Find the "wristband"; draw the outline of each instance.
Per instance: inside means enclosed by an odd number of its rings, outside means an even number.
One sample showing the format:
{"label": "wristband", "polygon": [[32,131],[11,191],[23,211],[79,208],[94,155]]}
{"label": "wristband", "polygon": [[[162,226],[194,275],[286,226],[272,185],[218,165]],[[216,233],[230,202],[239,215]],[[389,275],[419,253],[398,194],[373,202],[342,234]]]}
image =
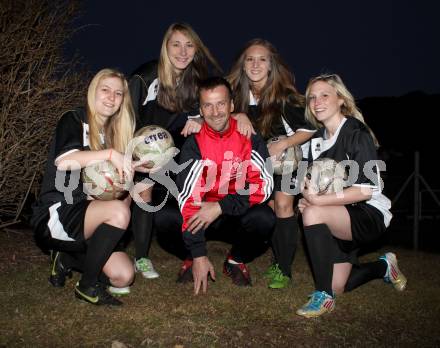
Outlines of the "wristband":
{"label": "wristband", "polygon": [[187,118],[188,120],[199,119],[201,118],[201,115],[199,114],[197,115],[188,115]]}

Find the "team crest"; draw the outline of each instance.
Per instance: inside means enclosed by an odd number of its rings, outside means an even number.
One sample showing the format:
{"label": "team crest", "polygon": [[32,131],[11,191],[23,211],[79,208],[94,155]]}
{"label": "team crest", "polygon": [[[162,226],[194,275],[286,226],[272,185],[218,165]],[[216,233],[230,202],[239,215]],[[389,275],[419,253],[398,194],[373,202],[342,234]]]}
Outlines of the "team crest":
{"label": "team crest", "polygon": [[237,157],[234,157],[232,161],[230,174],[230,178],[231,180],[239,178],[243,175],[242,171],[242,167],[243,167],[241,158]]}

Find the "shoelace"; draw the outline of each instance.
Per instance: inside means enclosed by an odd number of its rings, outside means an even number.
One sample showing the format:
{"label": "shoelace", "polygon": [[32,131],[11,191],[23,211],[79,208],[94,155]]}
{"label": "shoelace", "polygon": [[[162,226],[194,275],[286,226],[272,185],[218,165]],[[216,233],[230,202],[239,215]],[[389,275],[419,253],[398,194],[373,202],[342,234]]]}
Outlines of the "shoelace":
{"label": "shoelace", "polygon": [[282,280],[284,276],[284,275],[280,269],[279,269],[278,265],[276,265],[274,271],[274,275],[273,279],[276,280]]}
{"label": "shoelace", "polygon": [[145,259],[142,259],[137,261],[138,267],[141,271],[150,271],[150,266],[149,262]]}
{"label": "shoelace", "polygon": [[272,265],[268,267],[268,269],[264,272],[264,276],[268,278],[273,278],[275,270],[276,265],[274,264],[272,264]]}
{"label": "shoelace", "polygon": [[317,291],[312,294],[312,296],[311,301],[308,307],[314,309],[314,310],[318,310],[321,306],[326,297],[324,293],[325,292],[319,292]]}

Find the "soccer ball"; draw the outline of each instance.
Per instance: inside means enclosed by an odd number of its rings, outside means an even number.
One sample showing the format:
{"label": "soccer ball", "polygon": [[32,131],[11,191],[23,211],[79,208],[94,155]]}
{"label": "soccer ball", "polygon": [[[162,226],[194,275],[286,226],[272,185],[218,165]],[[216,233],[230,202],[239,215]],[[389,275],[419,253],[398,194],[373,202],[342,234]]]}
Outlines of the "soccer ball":
{"label": "soccer ball", "polygon": [[154,125],[150,125],[140,129],[135,133],[133,141],[134,141],[132,153],[135,160],[148,160],[146,167],[151,169],[155,167],[158,168],[162,167],[177,154],[177,150],[174,146],[174,142],[170,133],[164,128]]}
{"label": "soccer ball", "polygon": [[[274,173],[278,175],[286,174],[290,174],[296,170],[300,161],[301,161],[303,156],[301,146],[291,146],[283,151],[272,163],[273,167]],[[287,137],[282,135],[283,136],[274,137],[268,140],[267,145],[271,144]]]}
{"label": "soccer ball", "polygon": [[345,168],[336,161],[332,159],[328,158],[322,158],[314,161],[309,165],[306,173],[306,177],[309,181],[309,185],[312,185],[312,189],[318,193],[319,195],[327,193],[341,192],[346,185],[347,179],[347,174]]}
{"label": "soccer ball", "polygon": [[84,192],[90,196],[96,199],[105,201],[125,198],[128,193],[125,182],[121,182],[117,169],[110,161],[106,160],[104,161],[97,161],[83,168],[81,175],[83,184]]}

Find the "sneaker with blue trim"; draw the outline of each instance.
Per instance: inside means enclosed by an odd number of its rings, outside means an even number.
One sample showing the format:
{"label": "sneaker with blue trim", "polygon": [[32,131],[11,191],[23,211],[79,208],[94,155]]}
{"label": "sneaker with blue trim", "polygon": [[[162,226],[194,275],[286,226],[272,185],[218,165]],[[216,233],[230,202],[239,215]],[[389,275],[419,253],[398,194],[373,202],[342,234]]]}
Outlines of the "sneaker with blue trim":
{"label": "sneaker with blue trim", "polygon": [[136,260],[135,261],[135,269],[137,272],[141,272],[142,276],[147,279],[154,279],[159,277],[159,275],[154,268],[150,259],[146,258],[141,258]]}
{"label": "sneaker with blue trim", "polygon": [[288,286],[291,278],[283,274],[283,273],[279,268],[277,264],[276,267],[273,273],[273,276],[270,283],[269,283],[268,287],[272,289],[282,289],[287,287]]}
{"label": "sneaker with blue trim", "polygon": [[384,281],[388,283],[392,283],[393,287],[398,291],[402,291],[405,290],[407,283],[407,278],[403,274],[398,267],[396,255],[393,253],[389,252],[384,255],[380,256],[379,259],[385,261],[387,264],[387,269],[386,273],[384,277]]}
{"label": "sneaker with blue trim", "polygon": [[331,312],[335,307],[335,298],[324,291],[315,291],[309,296],[310,300],[304,305],[296,311],[296,314],[309,318],[317,317],[323,314]]}

